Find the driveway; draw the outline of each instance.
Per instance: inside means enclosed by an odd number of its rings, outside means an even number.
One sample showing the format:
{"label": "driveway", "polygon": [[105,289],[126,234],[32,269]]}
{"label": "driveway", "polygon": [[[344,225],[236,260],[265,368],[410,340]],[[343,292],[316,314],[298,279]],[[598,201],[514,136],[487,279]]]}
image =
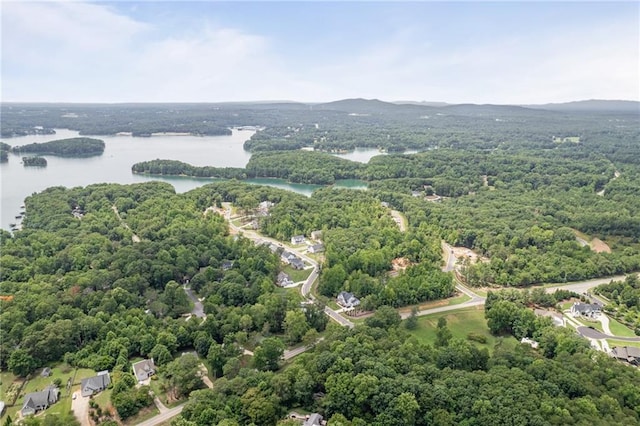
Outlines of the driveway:
{"label": "driveway", "polygon": [[595,329],[588,327],[580,326],[582,327],[577,327],[577,330],[582,336],[593,339],[614,339],[619,341],[640,342],[640,337],[625,337],[615,336],[603,333]]}
{"label": "driveway", "polygon": [[72,394],[75,395],[75,399],[72,399],[71,408],[77,420],[80,422],[81,426],[90,426],[89,415],[89,397],[83,397],[80,392],[80,389]]}

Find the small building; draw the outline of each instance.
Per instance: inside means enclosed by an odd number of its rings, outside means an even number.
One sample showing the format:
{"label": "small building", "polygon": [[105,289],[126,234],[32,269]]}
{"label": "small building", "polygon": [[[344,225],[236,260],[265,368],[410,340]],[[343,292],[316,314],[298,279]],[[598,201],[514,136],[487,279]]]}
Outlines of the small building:
{"label": "small building", "polygon": [[298,257],[294,257],[290,262],[290,266],[294,269],[299,270],[303,270],[305,266],[303,261],[299,258]]}
{"label": "small building", "polygon": [[233,266],[233,261],[223,261],[221,266],[223,271],[225,271],[230,270]]}
{"label": "small building", "polygon": [[291,237],[291,244],[296,245],[301,244],[305,242],[305,238],[304,235],[298,235]]}
{"label": "small building", "polygon": [[38,412],[46,409],[51,405],[57,402],[59,398],[59,389],[54,386],[49,386],[42,391],[30,393],[25,396],[24,402],[21,411],[22,416],[34,415]]}
{"label": "small building", "polygon": [[610,354],[614,358],[628,363],[634,365],[640,365],[640,348],[636,347],[628,346],[621,347],[614,347]]}
{"label": "small building", "polygon": [[96,376],[91,377],[87,378],[81,380],[81,395],[84,397],[88,397],[100,392],[104,390],[108,387],[111,382],[109,372],[105,370],[105,371],[98,372]]}
{"label": "small building", "polygon": [[323,426],[327,423],[323,420],[323,416],[318,413],[313,413],[309,415],[308,415],[303,424],[303,426]]}
{"label": "small building", "polygon": [[521,339],[521,343],[530,345],[533,349],[537,349],[539,347],[539,343],[536,341],[526,337],[524,337]]}
{"label": "small building", "polygon": [[338,294],[337,299],[337,303],[341,306],[345,308],[354,308],[360,304],[360,300],[351,293],[343,291]]}
{"label": "small building", "polygon": [[322,237],[322,231],[320,230],[315,230],[317,231],[312,231],[310,235],[310,238],[315,241],[321,241]]}
{"label": "small building", "polygon": [[288,251],[283,251],[281,255],[281,259],[283,263],[288,264],[290,264],[293,259],[298,258],[294,254]]}
{"label": "small building", "polygon": [[280,272],[277,277],[277,284],[282,287],[283,287],[294,284],[293,280],[291,280],[290,276],[284,272]]}
{"label": "small building", "polygon": [[570,313],[575,317],[581,316],[589,318],[596,318],[600,315],[601,311],[601,307],[597,304],[593,304],[581,303],[575,302],[571,308]]}
{"label": "small building", "polygon": [[323,244],[321,243],[317,243],[319,244],[316,244],[309,246],[307,250],[311,253],[319,253],[324,252],[325,249]]}
{"label": "small building", "polygon": [[136,378],[139,382],[146,380],[156,373],[156,367],[153,358],[149,359],[145,359],[135,363],[132,366],[133,371]]}
{"label": "small building", "polygon": [[42,369],[41,376],[41,377],[45,377],[43,378],[49,377],[52,373],[50,368],[49,367],[45,367]]}

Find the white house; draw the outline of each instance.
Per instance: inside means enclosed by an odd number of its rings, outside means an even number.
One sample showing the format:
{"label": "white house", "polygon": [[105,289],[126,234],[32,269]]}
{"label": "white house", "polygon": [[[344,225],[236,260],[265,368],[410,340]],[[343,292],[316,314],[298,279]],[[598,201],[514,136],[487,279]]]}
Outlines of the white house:
{"label": "white house", "polygon": [[338,294],[337,299],[337,303],[345,308],[352,308],[357,306],[360,304],[360,300],[353,295],[354,294],[347,292],[343,291]]}
{"label": "white house", "polygon": [[601,311],[601,307],[599,305],[595,304],[580,303],[576,302],[572,306],[570,311],[573,316],[576,317],[582,316],[590,318],[596,318],[600,315]]}
{"label": "white house", "polygon": [[305,238],[304,235],[298,235],[291,237],[291,244],[296,245],[301,244],[305,242]]}

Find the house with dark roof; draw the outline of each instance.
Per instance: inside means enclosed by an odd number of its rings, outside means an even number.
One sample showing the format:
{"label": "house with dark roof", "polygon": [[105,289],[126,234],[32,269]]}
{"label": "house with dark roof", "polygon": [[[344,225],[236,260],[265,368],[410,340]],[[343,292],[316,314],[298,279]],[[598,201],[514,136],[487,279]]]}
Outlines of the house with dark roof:
{"label": "house with dark roof", "polygon": [[284,272],[280,272],[277,277],[277,284],[282,287],[289,286],[287,285],[291,285],[294,283],[290,276]]}
{"label": "house with dark roof", "polygon": [[614,347],[612,351],[610,352],[610,356],[633,365],[640,365],[640,348],[631,346],[624,346],[622,347]]}
{"label": "house with dark roof", "polygon": [[321,243],[317,243],[319,244],[315,244],[308,247],[308,252],[313,253],[317,253],[324,252],[325,249],[323,244]]}
{"label": "house with dark roof", "polygon": [[575,317],[581,316],[591,318],[596,318],[600,315],[601,311],[601,306],[597,304],[593,304],[581,303],[575,302],[571,308],[570,313]]}
{"label": "house with dark roof", "polygon": [[108,387],[111,382],[110,376],[108,371],[101,371],[95,376],[87,378],[81,380],[81,396],[86,397],[91,396],[104,390]]}
{"label": "house with dark roof", "polygon": [[153,358],[149,359],[145,359],[135,363],[132,366],[133,371],[136,378],[139,382],[146,380],[156,373],[156,369]]}
{"label": "house with dark roof", "polygon": [[42,391],[30,393],[25,396],[24,402],[21,411],[22,417],[35,414],[40,411],[47,409],[51,405],[57,402],[59,398],[59,389],[54,386],[49,386]]}
{"label": "house with dark roof", "polygon": [[357,298],[351,293],[344,291],[343,291],[338,294],[337,299],[337,303],[345,308],[352,308],[357,306],[360,304],[360,300]]}
{"label": "house with dark roof", "polygon": [[294,257],[290,262],[291,267],[297,270],[301,270],[304,269],[304,263],[300,258],[296,257]]}

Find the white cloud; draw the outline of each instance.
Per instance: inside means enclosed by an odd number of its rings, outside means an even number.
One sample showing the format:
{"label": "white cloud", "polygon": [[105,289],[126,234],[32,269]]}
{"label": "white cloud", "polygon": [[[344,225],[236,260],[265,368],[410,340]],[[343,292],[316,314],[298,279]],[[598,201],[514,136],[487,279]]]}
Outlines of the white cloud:
{"label": "white cloud", "polygon": [[[422,28],[401,28],[384,41],[353,52],[340,52],[334,57],[316,58],[310,49],[300,52],[281,52],[276,39],[233,28],[195,24],[181,33],[166,34],[152,23],[139,22],[105,5],[71,2],[59,3],[3,2],[2,7],[2,99],[6,101],[148,102],[286,99],[306,101],[325,101],[348,97],[373,97],[388,100],[407,99],[486,103],[520,103],[553,102],[592,98],[639,99],[638,28],[625,22],[614,22],[594,28],[567,25],[566,29],[529,34],[488,42],[447,47],[437,33],[426,36]],[[314,64],[303,68],[299,63]],[[206,22],[205,16],[196,22]]]}

